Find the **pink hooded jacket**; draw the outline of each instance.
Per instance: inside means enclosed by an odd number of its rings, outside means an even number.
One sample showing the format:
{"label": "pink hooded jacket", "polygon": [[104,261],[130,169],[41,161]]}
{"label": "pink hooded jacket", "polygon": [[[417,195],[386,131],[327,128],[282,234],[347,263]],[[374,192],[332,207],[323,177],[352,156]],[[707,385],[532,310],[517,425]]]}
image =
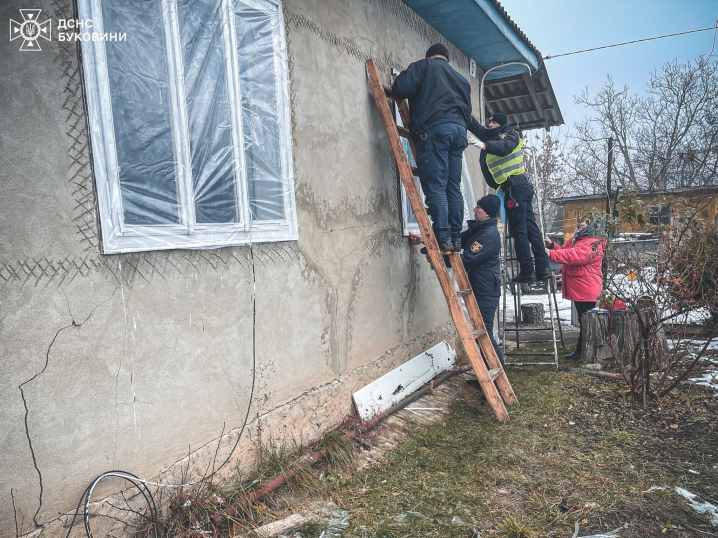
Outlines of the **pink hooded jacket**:
{"label": "pink hooded jacket", "polygon": [[603,242],[599,239],[592,237],[583,237],[576,240],[572,239],[566,244],[562,246],[555,243],[553,248],[550,252],[550,260],[562,264],[562,292],[563,298],[574,301],[585,302],[596,301],[602,290],[602,272],[601,265],[603,257]]}

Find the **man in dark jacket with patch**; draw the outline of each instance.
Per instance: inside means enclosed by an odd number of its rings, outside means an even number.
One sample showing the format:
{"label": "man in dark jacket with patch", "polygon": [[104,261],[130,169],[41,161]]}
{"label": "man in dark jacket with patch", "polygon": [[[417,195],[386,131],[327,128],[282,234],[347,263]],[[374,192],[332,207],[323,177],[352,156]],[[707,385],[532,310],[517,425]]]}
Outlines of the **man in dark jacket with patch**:
{"label": "man in dark jacket with patch", "polygon": [[[468,220],[468,229],[461,234],[461,243],[463,247],[462,259],[485,326],[497,356],[504,367],[504,359],[501,349],[496,340],[493,332],[495,316],[499,304],[500,294],[500,255],[501,241],[497,226],[497,215],[500,209],[501,202],[498,196],[491,194],[479,199],[474,210],[475,220]],[[421,236],[410,233],[411,242],[415,245],[422,244]],[[448,255],[444,258],[448,261]]]}
{"label": "man in dark jacket with patch", "polygon": [[397,77],[392,87],[393,96],[399,99],[408,99],[412,120],[408,127],[416,144],[418,155],[416,159],[421,184],[431,216],[434,231],[441,251],[446,252],[460,249],[460,237],[463,221],[463,199],[460,186],[461,182],[462,154],[467,146],[466,130],[471,120],[470,84],[465,78],[450,66],[448,49],[443,44],[436,44],[429,48],[424,59],[413,63]]}
{"label": "man in dark jacket with patch", "polygon": [[462,259],[484,323],[497,356],[505,368],[505,364],[503,354],[494,336],[494,325],[495,315],[499,304],[501,284],[500,277],[500,257],[501,241],[497,226],[497,215],[500,209],[500,200],[498,196],[491,194],[479,199],[474,210],[475,220],[468,220],[468,229],[462,233],[461,238],[463,250]]}
{"label": "man in dark jacket with patch", "polygon": [[489,187],[502,190],[510,234],[514,241],[515,251],[520,267],[519,275],[513,278],[512,282],[534,282],[551,278],[550,262],[545,253],[542,234],[537,224],[532,205],[534,190],[524,174],[525,170],[522,153],[523,141],[513,126],[508,125],[507,115],[500,113],[496,113],[491,116],[488,129],[482,126],[473,118],[468,129],[480,139],[479,146],[482,150],[480,160],[483,174]]}

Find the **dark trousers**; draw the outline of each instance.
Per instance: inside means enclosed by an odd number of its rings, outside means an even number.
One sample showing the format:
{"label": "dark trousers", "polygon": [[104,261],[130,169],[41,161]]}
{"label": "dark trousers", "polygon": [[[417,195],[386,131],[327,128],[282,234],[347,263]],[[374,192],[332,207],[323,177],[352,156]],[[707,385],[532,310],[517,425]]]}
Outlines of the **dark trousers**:
{"label": "dark trousers", "polygon": [[595,308],[596,304],[596,301],[591,302],[573,301],[578,315],[579,323],[579,335],[576,350],[577,353],[581,353],[582,342],[581,319],[583,314],[589,310]]}
{"label": "dark trousers", "polygon": [[[504,205],[509,226],[509,231],[514,243],[515,253],[520,265],[520,276],[529,275],[535,272],[548,272],[550,268],[550,261],[545,252],[544,242],[532,208],[533,188],[527,180],[518,175],[519,179],[514,179],[515,185],[508,187],[503,187]],[[535,270],[531,254],[532,250],[535,263]],[[510,200],[513,200],[514,208],[510,207]]]}
{"label": "dark trousers", "polygon": [[499,297],[483,297],[475,296],[486,329],[488,333],[496,354],[505,370],[505,361],[500,347],[494,337],[493,331],[494,323],[494,317],[499,304]]}
{"label": "dark trousers", "polygon": [[420,139],[417,145],[418,160],[417,165],[421,184],[431,216],[434,232],[438,242],[459,241],[463,222],[463,200],[461,189],[462,156],[467,144],[466,127],[456,124],[442,124],[428,129],[425,139]]}

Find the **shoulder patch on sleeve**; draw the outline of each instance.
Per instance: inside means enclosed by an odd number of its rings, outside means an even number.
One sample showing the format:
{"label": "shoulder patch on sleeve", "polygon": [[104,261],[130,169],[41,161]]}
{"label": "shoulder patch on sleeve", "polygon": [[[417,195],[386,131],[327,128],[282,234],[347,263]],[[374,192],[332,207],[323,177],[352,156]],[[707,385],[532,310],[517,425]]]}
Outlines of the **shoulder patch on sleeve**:
{"label": "shoulder patch on sleeve", "polygon": [[474,241],[471,246],[470,249],[472,253],[478,253],[483,247],[483,245],[477,241]]}
{"label": "shoulder patch on sleeve", "polygon": [[498,135],[498,138],[503,139],[505,139],[507,135],[506,132],[503,132]]}

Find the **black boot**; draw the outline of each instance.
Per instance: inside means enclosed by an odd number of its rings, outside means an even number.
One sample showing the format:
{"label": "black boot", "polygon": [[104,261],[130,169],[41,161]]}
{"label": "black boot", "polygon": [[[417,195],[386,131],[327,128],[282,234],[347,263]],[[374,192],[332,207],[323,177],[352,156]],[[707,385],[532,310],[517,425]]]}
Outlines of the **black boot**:
{"label": "black boot", "polygon": [[553,272],[549,269],[550,270],[546,270],[537,272],[537,280],[540,281],[548,280],[554,276]]}
{"label": "black boot", "polygon": [[577,351],[572,352],[574,353],[567,354],[564,358],[568,360],[578,360],[580,357],[580,353]]}
{"label": "black boot", "polygon": [[513,283],[532,283],[537,282],[537,277],[535,273],[524,275],[520,274],[512,278],[510,282]]}

